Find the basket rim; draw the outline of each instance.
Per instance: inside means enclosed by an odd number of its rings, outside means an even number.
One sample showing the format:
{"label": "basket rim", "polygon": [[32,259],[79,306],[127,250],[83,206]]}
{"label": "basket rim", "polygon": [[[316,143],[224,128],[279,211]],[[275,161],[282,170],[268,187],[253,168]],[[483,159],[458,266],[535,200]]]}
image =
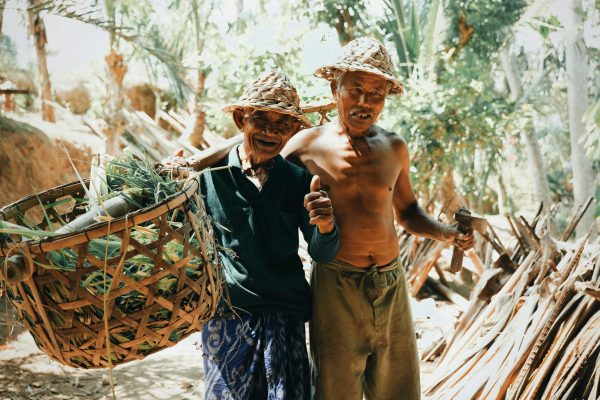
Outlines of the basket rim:
{"label": "basket rim", "polygon": [[[180,191],[151,206],[130,212],[123,216],[109,221],[96,223],[83,230],[76,232],[70,232],[52,237],[34,240],[29,240],[18,243],[0,245],[0,256],[5,257],[10,253],[15,255],[21,252],[10,250],[25,243],[30,253],[39,254],[50,251],[82,244],[89,241],[121,231],[151,220],[179,206],[190,199],[193,194],[198,190],[199,184],[198,177],[187,179]],[[22,198],[0,209],[0,220],[5,221],[8,213],[25,202],[44,194],[51,192],[59,192],[59,196],[68,194],[67,189],[80,188],[85,184],[89,184],[89,178],[82,181],[76,181],[54,187]]]}

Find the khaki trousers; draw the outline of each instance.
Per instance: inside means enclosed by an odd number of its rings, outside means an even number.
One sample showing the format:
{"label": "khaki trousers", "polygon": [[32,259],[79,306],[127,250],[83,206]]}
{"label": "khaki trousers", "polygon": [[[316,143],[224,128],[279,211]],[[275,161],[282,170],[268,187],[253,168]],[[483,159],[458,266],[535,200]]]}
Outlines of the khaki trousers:
{"label": "khaki trousers", "polygon": [[362,400],[363,396],[369,400],[420,400],[419,364],[414,329],[403,268],[397,260],[383,267],[375,265],[368,268],[359,268],[335,259],[331,263],[314,264],[311,276],[313,303],[313,317],[310,323],[310,340],[313,369],[314,399],[319,400]]}

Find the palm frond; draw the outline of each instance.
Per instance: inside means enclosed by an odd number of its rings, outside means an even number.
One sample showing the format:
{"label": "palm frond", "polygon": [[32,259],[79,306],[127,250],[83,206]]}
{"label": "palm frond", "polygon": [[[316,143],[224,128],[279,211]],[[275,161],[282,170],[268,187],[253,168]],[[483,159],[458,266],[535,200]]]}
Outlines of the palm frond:
{"label": "palm frond", "polygon": [[168,45],[158,26],[145,27],[146,33],[140,31],[142,27],[118,25],[115,20],[117,11],[115,1],[104,0],[104,12],[98,1],[46,0],[30,6],[25,10],[36,12],[46,12],[50,14],[79,21],[102,29],[129,43],[134,47],[134,51],[140,51],[151,56],[152,60],[145,57],[141,57],[153,78],[165,77],[178,101],[183,102],[191,92],[191,88],[184,78],[184,70],[194,69],[198,67],[182,65],[181,60],[183,59],[181,45]]}
{"label": "palm frond", "polygon": [[162,76],[166,78],[178,102],[182,103],[193,90],[185,78],[185,72],[188,67],[181,65],[180,61],[183,57],[181,48],[174,46],[169,46],[161,35],[158,28],[148,35],[145,43],[138,44],[146,53],[151,54],[158,63],[146,57],[141,57],[148,70],[156,81]]}
{"label": "palm frond", "polygon": [[432,0],[431,6],[426,18],[422,42],[418,60],[419,69],[423,71],[431,71],[435,60],[435,53],[439,48],[441,44],[445,41],[447,34],[447,21],[440,7],[440,0]]}
{"label": "palm frond", "polygon": [[102,10],[97,1],[93,1],[57,0],[47,0],[29,4],[23,11],[28,11],[36,13],[44,12],[61,17],[75,20],[98,27],[104,30],[112,32],[119,32],[119,35],[127,36],[124,32],[133,31],[132,28],[117,25],[114,18],[108,18],[104,17]]}
{"label": "palm frond", "polygon": [[383,0],[386,7],[386,15],[387,21],[384,27],[391,35],[391,37],[395,44],[400,64],[407,77],[411,75],[412,67],[416,62],[420,49],[421,37],[418,8],[416,2],[413,0],[408,3],[408,9],[409,17],[407,18],[404,12],[405,6],[401,0]]}

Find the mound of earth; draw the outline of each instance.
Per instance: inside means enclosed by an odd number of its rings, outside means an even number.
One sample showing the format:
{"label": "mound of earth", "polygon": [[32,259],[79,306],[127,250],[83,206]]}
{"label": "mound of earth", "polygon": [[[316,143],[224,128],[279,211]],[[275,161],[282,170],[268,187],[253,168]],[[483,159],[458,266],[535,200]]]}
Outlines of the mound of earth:
{"label": "mound of earth", "polygon": [[50,134],[29,123],[0,116],[0,208],[25,196],[76,180],[77,176],[71,164],[70,157],[82,177],[89,176],[89,161],[93,153],[92,147],[78,141],[78,134],[74,133],[72,141],[55,133]]}

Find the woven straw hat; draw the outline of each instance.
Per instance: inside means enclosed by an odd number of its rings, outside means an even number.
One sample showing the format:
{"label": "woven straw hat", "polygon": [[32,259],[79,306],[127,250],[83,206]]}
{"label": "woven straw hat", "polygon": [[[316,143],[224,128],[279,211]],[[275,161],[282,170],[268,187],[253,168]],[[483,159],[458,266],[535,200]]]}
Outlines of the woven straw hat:
{"label": "woven straw hat", "polygon": [[251,108],[266,111],[272,111],[293,116],[301,120],[304,126],[309,127],[311,123],[302,111],[300,107],[300,98],[296,90],[287,77],[283,74],[276,71],[270,71],[262,75],[247,88],[239,99],[239,100],[225,107],[224,111],[231,113],[238,108]]}
{"label": "woven straw hat", "polygon": [[394,75],[392,62],[388,52],[384,46],[380,41],[370,38],[360,38],[352,41],[345,45],[341,55],[333,65],[323,66],[315,71],[316,76],[329,80],[333,80],[336,71],[346,72],[347,71],[361,71],[377,75],[387,79],[390,83],[390,94],[402,94],[403,90],[403,85]]}

